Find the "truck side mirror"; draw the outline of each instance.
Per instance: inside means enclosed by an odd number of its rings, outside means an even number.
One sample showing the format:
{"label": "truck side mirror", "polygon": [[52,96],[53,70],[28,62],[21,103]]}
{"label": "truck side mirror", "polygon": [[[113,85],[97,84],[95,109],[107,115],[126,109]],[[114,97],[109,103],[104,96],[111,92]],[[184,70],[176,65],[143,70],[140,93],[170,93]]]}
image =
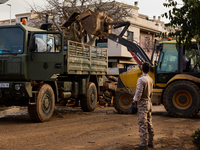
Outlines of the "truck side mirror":
{"label": "truck side mirror", "polygon": [[32,52],[36,51],[37,47],[36,42],[36,37],[34,35],[31,40],[31,50],[30,48],[31,52]]}

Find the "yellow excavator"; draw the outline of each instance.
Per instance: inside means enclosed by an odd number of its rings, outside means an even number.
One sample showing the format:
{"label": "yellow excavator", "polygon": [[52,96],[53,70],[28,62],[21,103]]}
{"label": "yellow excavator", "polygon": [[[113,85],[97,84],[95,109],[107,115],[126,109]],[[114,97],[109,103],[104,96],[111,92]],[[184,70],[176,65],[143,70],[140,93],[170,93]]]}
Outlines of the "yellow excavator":
{"label": "yellow excavator", "polygon": [[[183,44],[177,44],[176,41],[164,41],[156,45],[155,41],[153,52],[150,60],[144,50],[137,44],[129,41],[123,38],[124,33],[126,32],[130,24],[129,22],[113,22],[113,20],[106,15],[99,12],[94,12],[89,10],[82,13],[73,13],[71,17],[62,25],[67,27],[75,21],[79,20],[82,24],[83,28],[89,33],[97,36],[110,39],[114,41],[127,47],[127,50],[130,52],[140,68],[142,64],[144,62],[150,62],[151,68],[149,74],[154,81],[154,85],[152,103],[160,103],[164,105],[167,111],[171,116],[178,117],[192,117],[198,113],[200,109],[200,63],[200,54],[199,45],[194,41],[191,42],[191,48],[187,50]],[[128,71],[119,75],[118,83],[113,102],[115,109],[120,113],[126,114],[130,113],[128,109],[131,104],[136,87],[137,81],[141,74],[141,70],[137,69],[135,70]],[[113,34],[110,32],[113,27],[114,29],[124,27],[119,35]],[[159,51],[158,56],[158,61],[153,61],[155,60],[153,56],[156,51]]]}

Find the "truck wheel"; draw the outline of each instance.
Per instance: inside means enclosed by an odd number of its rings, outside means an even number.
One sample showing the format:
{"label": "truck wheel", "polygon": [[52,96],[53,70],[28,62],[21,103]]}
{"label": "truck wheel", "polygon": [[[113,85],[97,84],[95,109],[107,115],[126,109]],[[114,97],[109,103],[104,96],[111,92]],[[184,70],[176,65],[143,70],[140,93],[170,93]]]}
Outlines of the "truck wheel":
{"label": "truck wheel", "polygon": [[38,92],[35,102],[36,100],[36,104],[33,105],[29,104],[28,109],[29,115],[32,120],[38,122],[44,122],[49,120],[53,114],[55,106],[55,101],[54,92],[51,86],[47,84],[43,84],[38,88]]}
{"label": "truck wheel", "polygon": [[165,107],[165,108],[169,114],[175,117],[191,117],[195,115],[199,112],[200,106],[200,99],[199,94],[200,96],[200,91],[197,85],[188,81],[178,81],[173,83],[167,87],[164,93],[163,103]]}
{"label": "truck wheel", "polygon": [[116,110],[121,114],[130,114],[129,110],[128,109],[131,104],[133,100],[133,97],[134,93],[132,89],[128,88],[124,88],[120,89],[120,90],[116,92],[113,102],[113,104]]}
{"label": "truck wheel", "polygon": [[90,112],[95,110],[96,105],[97,101],[97,92],[96,85],[94,83],[90,82],[88,86],[87,92],[86,95],[81,96],[81,100],[80,101],[82,110],[86,112]]}

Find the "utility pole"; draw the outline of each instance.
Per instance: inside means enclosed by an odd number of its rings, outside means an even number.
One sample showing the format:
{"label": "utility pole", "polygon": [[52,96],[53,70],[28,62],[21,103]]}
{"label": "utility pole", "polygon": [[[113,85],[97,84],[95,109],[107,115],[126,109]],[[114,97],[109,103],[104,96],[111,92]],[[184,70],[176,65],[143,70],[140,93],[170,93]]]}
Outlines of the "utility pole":
{"label": "utility pole", "polygon": [[[7,2],[9,0],[0,0],[0,4],[3,4]],[[11,4],[7,4],[9,7],[10,5],[10,26],[11,24]]]}
{"label": "utility pole", "polygon": [[10,5],[10,26],[11,24],[11,4],[7,4],[9,7]]}

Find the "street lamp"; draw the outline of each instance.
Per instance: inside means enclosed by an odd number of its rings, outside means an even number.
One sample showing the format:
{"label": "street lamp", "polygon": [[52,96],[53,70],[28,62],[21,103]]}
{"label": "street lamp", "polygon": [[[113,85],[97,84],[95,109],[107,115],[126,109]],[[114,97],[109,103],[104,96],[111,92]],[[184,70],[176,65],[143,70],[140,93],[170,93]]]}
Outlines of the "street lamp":
{"label": "street lamp", "polygon": [[9,7],[10,5],[10,26],[11,24],[11,4],[7,4]]}

